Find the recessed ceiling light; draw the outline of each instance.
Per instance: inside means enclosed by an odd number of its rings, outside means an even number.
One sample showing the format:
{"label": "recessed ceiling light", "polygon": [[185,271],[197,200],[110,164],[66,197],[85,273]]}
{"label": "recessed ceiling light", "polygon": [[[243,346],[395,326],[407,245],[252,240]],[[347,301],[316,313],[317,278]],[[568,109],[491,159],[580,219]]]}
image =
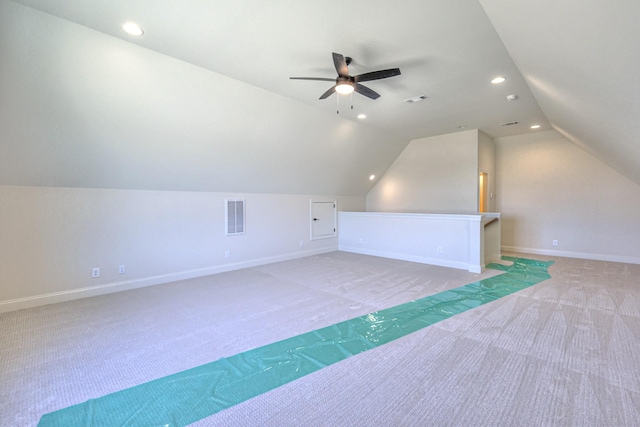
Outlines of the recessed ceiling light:
{"label": "recessed ceiling light", "polygon": [[370,175],[369,179],[372,180],[376,179],[375,178],[375,175],[371,174],[373,175]]}
{"label": "recessed ceiling light", "polygon": [[534,129],[538,129],[542,126],[538,125],[533,125],[529,128]]}
{"label": "recessed ceiling light", "polygon": [[510,94],[512,95],[509,95],[505,98],[509,101],[513,101],[519,98],[518,97],[518,96],[514,94]]}
{"label": "recessed ceiling light", "polygon": [[123,23],[122,27],[124,31],[131,35],[136,36],[140,36],[144,34],[144,32],[136,23],[132,22],[128,22],[124,24]]}
{"label": "recessed ceiling light", "polygon": [[505,77],[499,76],[497,77],[495,77],[492,81],[491,79],[491,83],[496,84],[498,84],[503,82],[507,79]]}
{"label": "recessed ceiling light", "polygon": [[367,117],[366,114],[360,114],[356,117],[360,119],[365,119]]}
{"label": "recessed ceiling light", "polygon": [[456,127],[459,129],[466,129],[467,126],[465,125],[461,125]]}

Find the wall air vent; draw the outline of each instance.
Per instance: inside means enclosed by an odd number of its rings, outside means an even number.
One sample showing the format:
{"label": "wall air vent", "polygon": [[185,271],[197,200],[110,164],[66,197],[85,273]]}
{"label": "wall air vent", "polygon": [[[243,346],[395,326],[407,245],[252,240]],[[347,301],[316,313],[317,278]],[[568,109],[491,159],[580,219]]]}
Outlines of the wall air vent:
{"label": "wall air vent", "polygon": [[226,227],[225,234],[230,235],[245,234],[245,199],[225,199],[226,209],[225,217]]}
{"label": "wall air vent", "polygon": [[500,126],[511,126],[519,124],[519,122],[517,121],[512,121],[514,122],[509,122],[500,124]]}
{"label": "wall air vent", "polygon": [[420,95],[422,96],[417,96],[412,98],[406,99],[405,102],[410,103],[415,103],[420,102],[428,98],[426,95]]}

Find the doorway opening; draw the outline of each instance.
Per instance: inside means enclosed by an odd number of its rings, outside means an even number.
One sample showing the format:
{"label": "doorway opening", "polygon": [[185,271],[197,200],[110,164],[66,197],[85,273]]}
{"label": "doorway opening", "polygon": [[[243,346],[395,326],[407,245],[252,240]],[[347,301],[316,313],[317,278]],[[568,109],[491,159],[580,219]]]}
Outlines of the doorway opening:
{"label": "doorway opening", "polygon": [[484,172],[480,172],[479,177],[479,207],[478,212],[487,212],[488,208],[487,202],[488,174]]}

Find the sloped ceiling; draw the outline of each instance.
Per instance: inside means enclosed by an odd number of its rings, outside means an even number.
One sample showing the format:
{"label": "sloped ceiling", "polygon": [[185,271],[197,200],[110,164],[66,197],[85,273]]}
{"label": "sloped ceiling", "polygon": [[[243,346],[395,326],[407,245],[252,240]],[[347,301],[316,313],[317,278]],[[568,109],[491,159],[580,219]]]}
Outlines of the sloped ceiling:
{"label": "sloped ceiling", "polygon": [[[628,71],[617,66],[638,64],[625,56],[637,39],[621,37],[622,46],[606,51],[606,65],[590,55],[582,39],[594,39],[591,19],[603,11],[590,11],[585,23],[556,4],[547,5],[549,11],[560,11],[557,19],[548,19],[522,1],[490,1],[448,0],[291,2],[286,0],[221,2],[152,0],[0,0],[0,184],[174,190],[365,195],[374,183],[368,180],[369,174],[381,175],[412,139],[476,128],[494,137],[530,132],[530,124],[540,124],[542,130],[554,127],[640,184],[637,123],[620,130],[615,123],[636,120],[638,97],[596,89],[591,82],[603,80],[613,89],[619,86],[591,71],[575,82],[575,68],[609,68],[622,75]],[[332,83],[288,80],[290,76],[335,77],[331,51],[353,57],[351,75],[384,68],[399,67],[403,75],[366,84],[382,95],[375,102],[361,96],[317,99]],[[121,31],[122,22],[137,21],[146,33],[137,39]],[[404,99],[426,94],[424,102],[409,105]],[[639,79],[628,72],[627,81],[637,93]],[[497,74],[508,78],[501,86],[488,83]],[[619,6],[608,17],[628,12]],[[510,93],[519,96],[515,102],[505,100]],[[364,121],[355,118],[360,112],[368,115]],[[505,127],[499,124],[516,121],[517,125]],[[578,10],[593,7],[580,2]],[[565,34],[565,23],[573,23]]]}
{"label": "sloped ceiling", "polygon": [[640,185],[640,26],[637,22],[640,11],[640,2],[633,0],[607,2],[595,0],[567,0],[559,1],[545,0],[529,1],[479,0],[484,8],[543,111],[554,129]]}
{"label": "sloped ceiling", "polygon": [[119,39],[17,4],[2,1],[0,8],[0,184],[15,185],[158,190],[356,195],[365,194],[370,185],[369,174],[382,174],[408,141],[404,138],[320,111],[304,104]]}

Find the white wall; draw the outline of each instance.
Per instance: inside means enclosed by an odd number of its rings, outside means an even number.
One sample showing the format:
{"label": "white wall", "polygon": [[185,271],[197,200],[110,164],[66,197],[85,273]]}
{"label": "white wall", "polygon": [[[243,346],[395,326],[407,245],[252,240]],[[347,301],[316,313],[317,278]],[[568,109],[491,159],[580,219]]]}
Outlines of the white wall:
{"label": "white wall", "polygon": [[478,212],[478,130],[467,131],[413,140],[398,157],[367,196],[367,210],[385,212],[442,212],[446,213],[467,212]]}
{"label": "white wall", "polygon": [[[340,212],[339,217],[340,230],[339,237],[339,249],[344,251],[461,269],[479,273],[485,268],[484,224],[489,219],[481,215],[465,215],[371,212]],[[499,235],[498,240],[492,239],[488,244],[491,258],[499,254]],[[498,218],[498,214],[488,214]]]}
{"label": "white wall", "polygon": [[350,120],[224,76],[13,2],[0,0],[0,185],[133,189],[183,191],[364,195],[373,185],[368,178],[371,174],[381,175],[407,144],[408,140],[371,127],[354,118]]}
{"label": "white wall", "polygon": [[[640,263],[640,186],[634,183],[554,131],[536,133],[496,139],[498,176],[497,189],[497,208],[502,214],[502,241],[503,249],[545,254],[636,263]],[[557,246],[552,245],[553,240],[559,241]]]}
{"label": "white wall", "polygon": [[[339,209],[364,210],[364,197],[338,197],[330,196],[187,192],[0,186],[0,311],[5,311],[192,277],[334,250],[338,247],[337,238],[310,241],[310,200],[337,200]],[[246,235],[224,236],[224,200],[227,196],[246,198]],[[92,267],[101,267],[101,278],[91,278]],[[126,274],[118,275],[119,264],[126,264]],[[227,260],[224,256],[228,249],[231,255]]]}
{"label": "white wall", "polygon": [[[368,180],[369,174],[381,174],[409,142],[405,139],[312,107],[13,2],[0,0],[0,221],[0,311],[168,281],[336,249],[338,239],[309,242],[309,194],[320,194],[332,200],[337,193],[339,209],[365,210],[364,194],[374,185]],[[224,198],[229,195],[247,197],[247,235],[224,238]],[[99,266],[103,270],[100,279],[90,279],[91,268]],[[117,266],[125,263],[127,274],[117,275]],[[232,251],[229,259],[223,258],[226,250]]]}

